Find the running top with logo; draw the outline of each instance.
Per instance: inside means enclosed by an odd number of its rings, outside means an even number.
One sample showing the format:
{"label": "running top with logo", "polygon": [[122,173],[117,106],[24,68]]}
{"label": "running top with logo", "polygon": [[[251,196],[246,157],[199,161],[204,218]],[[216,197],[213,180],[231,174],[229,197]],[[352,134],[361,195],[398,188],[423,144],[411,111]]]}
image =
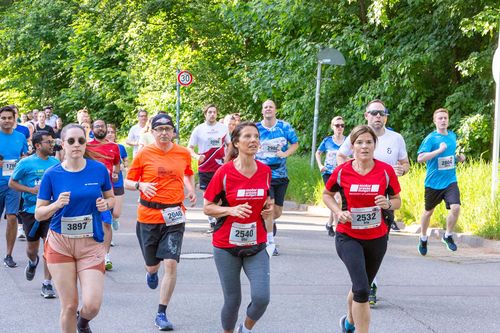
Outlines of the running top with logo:
{"label": "running top with logo", "polygon": [[191,147],[198,146],[198,154],[205,156],[204,162],[200,163],[198,168],[199,172],[214,172],[224,163],[225,147],[226,145],[230,144],[230,139],[227,128],[224,124],[217,122],[213,125],[206,124],[206,122],[197,126],[196,126],[191,135],[188,146]]}
{"label": "running top with logo", "polygon": [[[141,191],[140,195],[141,199],[161,204],[179,204],[184,209],[183,205],[184,195],[184,175],[190,176],[194,174],[191,168],[191,159],[189,151],[185,148],[174,143],[172,149],[167,152],[163,151],[154,144],[146,146],[138,152],[131,165],[127,174],[128,180],[152,183],[156,183],[155,187],[157,188],[156,194],[152,197],[146,197]],[[165,223],[162,210],[147,207],[141,204],[138,205],[137,215],[138,222],[150,224],[160,224]]]}
{"label": "running top with logo", "polygon": [[3,158],[3,162],[1,170],[0,186],[5,186],[7,185],[11,175],[13,174],[15,166],[20,159],[22,155],[26,154],[28,150],[27,142],[25,136],[19,132],[15,131],[14,130],[11,134],[7,134],[0,130],[0,154]]}
{"label": "running top with logo", "polygon": [[452,183],[457,182],[456,171],[456,159],[455,155],[456,151],[456,134],[452,131],[448,131],[447,135],[440,134],[436,131],[433,131],[424,139],[419,148],[417,154],[435,151],[440,147],[440,143],[444,142],[447,146],[446,150],[434,158],[427,161],[426,163],[427,171],[426,170],[425,186],[437,190],[446,188]]}
{"label": "running top with logo", "polygon": [[218,219],[217,223],[216,230],[213,234],[213,246],[220,248],[230,248],[238,246],[250,246],[267,242],[267,234],[261,212],[267,200],[271,178],[271,171],[269,167],[262,163],[257,161],[257,171],[249,178],[240,173],[234,166],[233,160],[224,165],[216,172],[204,194],[204,198],[213,203],[218,203],[221,199],[223,207],[232,207],[241,204],[247,203],[251,206],[252,214],[247,218],[240,218],[228,215]]}
{"label": "running top with logo", "polygon": [[[46,159],[41,159],[38,155],[34,154],[30,156],[19,161],[19,162],[16,166],[12,175],[12,179],[27,187],[34,187],[40,184],[44,173],[49,168],[60,163],[56,158],[50,156]],[[27,192],[22,192],[23,202],[23,211],[34,215],[36,204],[37,195]]]}
{"label": "running top with logo", "polygon": [[352,160],[342,164],[336,168],[326,184],[326,189],[332,192],[340,192],[342,199],[342,211],[351,211],[352,222],[340,223],[337,224],[336,231],[342,233],[346,234],[353,238],[366,240],[378,238],[387,234],[388,229],[383,216],[382,211],[375,203],[375,196],[380,195],[397,195],[400,191],[400,185],[394,170],[390,165],[378,160],[374,160],[374,166],[371,171],[365,175],[361,175],[352,168]]}
{"label": "running top with logo", "polygon": [[[101,163],[90,159],[86,159],[86,164],[83,170],[76,172],[72,172],[65,170],[61,164],[56,165],[48,169],[45,173],[42,179],[38,195],[38,199],[50,201],[56,201],[62,192],[70,192],[69,204],[57,210],[51,219],[50,225],[50,229],[60,234],[65,234],[71,237],[78,233],[83,234],[88,231],[97,242],[103,242],[104,238],[103,222],[110,224],[112,221],[103,221],[101,215],[96,206],[96,200],[103,196],[103,192],[111,190],[112,188],[108,172],[105,166]],[[93,221],[91,228],[89,221]]]}
{"label": "running top with logo", "polygon": [[322,153],[326,153],[325,162],[324,160],[325,171],[321,175],[327,174],[331,174],[337,165],[337,160],[336,158],[337,152],[341,146],[334,142],[332,135],[324,138],[319,146],[317,150]]}
{"label": "running top with logo", "polygon": [[[405,141],[402,136],[398,133],[393,131],[386,128],[385,132],[382,136],[378,136],[376,145],[374,153],[374,158],[387,163],[392,166],[397,165],[398,161],[408,158]],[[338,152],[346,156],[352,156],[352,146],[350,140],[350,136],[348,136],[340,148]]]}
{"label": "running top with logo", "polygon": [[256,159],[269,166],[272,171],[272,179],[286,178],[288,177],[286,165],[286,158],[281,158],[277,156],[278,150],[285,151],[288,149],[288,144],[294,144],[298,142],[298,139],[294,130],[289,123],[282,120],[277,120],[275,125],[270,128],[265,127],[262,122],[256,123],[260,136],[260,140],[261,146],[256,155]]}
{"label": "running top with logo", "polygon": [[[123,173],[121,169],[121,167],[118,175],[118,179],[117,181],[113,183],[113,187],[116,188],[123,188],[124,186],[123,177]],[[121,144],[117,144],[119,148],[120,156],[120,162],[122,165],[122,161],[128,157],[128,155],[125,147]]]}
{"label": "running top with logo", "polygon": [[93,153],[96,155],[91,157],[100,162],[104,164],[109,172],[110,178],[114,168],[114,165],[120,164],[120,152],[119,148],[117,144],[109,141],[100,142],[95,139],[87,142],[87,150]]}

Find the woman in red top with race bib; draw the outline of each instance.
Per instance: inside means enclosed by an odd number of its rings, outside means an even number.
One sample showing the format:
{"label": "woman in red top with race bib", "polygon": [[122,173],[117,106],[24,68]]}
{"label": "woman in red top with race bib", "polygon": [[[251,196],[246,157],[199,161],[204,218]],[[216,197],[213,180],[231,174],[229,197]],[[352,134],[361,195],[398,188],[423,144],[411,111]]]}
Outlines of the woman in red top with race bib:
{"label": "woman in red top with race bib", "polygon": [[[355,127],[350,135],[354,159],[342,164],[336,168],[327,183],[323,195],[323,199],[328,208],[335,214],[339,222],[336,231],[336,249],[339,256],[346,266],[352,282],[352,287],[347,297],[348,305],[348,313],[339,319],[342,332],[354,332],[365,333],[369,332],[370,316],[370,310],[368,299],[371,284],[381,264],[387,248],[387,238],[388,228],[385,222],[384,211],[398,209],[402,203],[399,195],[400,189],[396,174],[391,166],[385,163],[374,159],[374,151],[377,140],[377,136],[369,126],[363,125]],[[334,199],[335,193],[340,193],[342,197],[342,208]]]}
{"label": "woman in red top with race bib", "polygon": [[204,214],[218,218],[213,235],[214,258],[221,282],[224,295],[224,303],[221,313],[221,321],[224,332],[229,333],[233,332],[238,318],[238,313],[241,301],[241,289],[240,274],[242,267],[249,280],[251,289],[251,302],[247,309],[247,315],[245,321],[238,328],[238,332],[249,332],[264,313],[270,300],[270,275],[269,256],[266,250],[267,230],[272,230],[272,205],[269,198],[269,189],[271,177],[271,169],[266,165],[255,160],[255,155],[259,148],[259,133],[257,127],[252,122],[243,122],[236,127],[232,136],[232,146],[227,158],[229,161],[217,170],[206,190],[205,195]]}

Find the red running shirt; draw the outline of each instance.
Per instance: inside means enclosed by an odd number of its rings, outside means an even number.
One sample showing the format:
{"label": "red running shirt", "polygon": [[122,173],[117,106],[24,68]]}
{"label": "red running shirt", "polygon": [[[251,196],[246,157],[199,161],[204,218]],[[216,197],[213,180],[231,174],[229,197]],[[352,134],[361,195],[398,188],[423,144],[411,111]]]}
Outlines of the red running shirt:
{"label": "red running shirt", "polygon": [[[380,195],[395,195],[399,193],[401,189],[396,175],[393,169],[390,165],[375,159],[375,163],[373,168],[367,175],[361,175],[352,168],[352,160],[342,164],[336,168],[326,184],[326,189],[331,192],[340,192],[342,199],[342,211],[348,210],[352,213],[352,209],[374,207],[375,206],[375,196]],[[379,238],[387,234],[388,230],[382,214],[382,221],[378,227],[363,229],[353,229],[351,222],[341,223],[337,224],[336,231],[346,234],[353,238],[366,240]]]}
{"label": "red running shirt", "polygon": [[87,150],[95,154],[91,156],[91,157],[105,165],[110,175],[110,180],[114,165],[120,164],[120,153],[119,148],[117,144],[106,140],[102,143],[94,139],[87,143]]}
{"label": "red running shirt", "polygon": [[256,230],[257,234],[256,238],[257,244],[264,243],[267,241],[267,233],[261,213],[267,199],[270,186],[271,176],[271,169],[266,165],[257,161],[257,170],[254,175],[249,178],[241,174],[234,166],[233,161],[230,161],[219,168],[210,182],[203,197],[210,202],[217,203],[221,200],[224,207],[232,207],[241,204],[247,203],[251,206],[252,214],[247,218],[243,219],[232,216],[226,216],[219,218],[216,225],[220,227],[213,234],[213,246],[220,248],[231,248],[237,246],[229,242],[230,234],[233,223],[248,224],[256,222]]}

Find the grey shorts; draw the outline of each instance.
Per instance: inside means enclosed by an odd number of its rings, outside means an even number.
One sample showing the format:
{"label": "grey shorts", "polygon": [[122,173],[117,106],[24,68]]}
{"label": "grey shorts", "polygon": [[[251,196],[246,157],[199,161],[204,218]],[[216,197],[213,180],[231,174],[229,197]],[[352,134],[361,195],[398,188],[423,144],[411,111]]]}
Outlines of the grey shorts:
{"label": "grey shorts", "polygon": [[137,222],[136,227],[136,233],[145,262],[147,266],[155,266],[165,259],[172,259],[179,262],[181,252],[184,230],[185,232],[185,223],[167,227],[164,223],[158,224],[150,224]]}

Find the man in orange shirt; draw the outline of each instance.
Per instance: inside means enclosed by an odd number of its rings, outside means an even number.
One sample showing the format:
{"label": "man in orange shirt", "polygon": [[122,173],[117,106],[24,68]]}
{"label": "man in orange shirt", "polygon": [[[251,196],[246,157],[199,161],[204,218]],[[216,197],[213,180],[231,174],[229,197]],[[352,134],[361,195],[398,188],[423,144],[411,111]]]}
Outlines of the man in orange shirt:
{"label": "man in orange shirt", "polygon": [[173,330],[173,324],[166,318],[166,309],[175,288],[177,271],[177,265],[179,261],[185,225],[184,186],[186,186],[190,201],[194,204],[196,200],[193,172],[191,168],[191,156],[187,149],[174,143],[175,134],[173,120],[166,114],[158,114],[152,120],[151,125],[155,143],[147,146],[140,150],[134,158],[125,181],[125,187],[130,190],[140,190],[140,202],[137,212],[137,219],[136,232],[145,262],[147,273],[146,277],[148,286],[152,289],[156,289],[159,283],[158,271],[163,260],[165,269],[160,288],[160,300],[157,314],[155,320],[155,325],[161,330]]}

